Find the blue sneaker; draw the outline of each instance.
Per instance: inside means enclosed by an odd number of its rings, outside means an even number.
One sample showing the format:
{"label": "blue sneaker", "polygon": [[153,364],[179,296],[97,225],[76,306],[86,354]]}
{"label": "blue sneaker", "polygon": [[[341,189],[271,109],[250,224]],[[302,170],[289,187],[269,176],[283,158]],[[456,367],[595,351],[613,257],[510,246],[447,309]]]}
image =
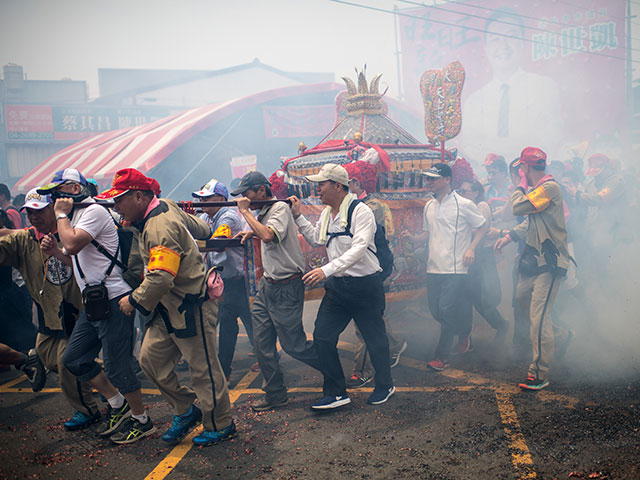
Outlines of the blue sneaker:
{"label": "blue sneaker", "polygon": [[89,416],[79,411],[76,411],[71,419],[70,419],[63,423],[65,429],[72,431],[82,429],[90,425],[99,421],[101,417],[100,411],[97,411],[93,416]]}
{"label": "blue sneaker", "polygon": [[352,402],[349,397],[345,395],[341,396],[327,396],[325,395],[318,401],[311,405],[311,410],[318,411],[323,411],[335,409],[346,405]]}
{"label": "blue sneaker", "polygon": [[186,413],[182,415],[174,415],[172,423],[170,427],[161,437],[163,441],[171,443],[178,442],[193,428],[200,424],[202,419],[202,411],[193,404]]}
{"label": "blue sneaker", "polygon": [[388,389],[375,389],[369,397],[367,403],[371,405],[378,405],[387,402],[389,398],[395,394],[396,390],[394,386],[393,386]]}
{"label": "blue sneaker", "polygon": [[193,438],[193,443],[197,446],[208,446],[219,443],[225,440],[232,438],[236,434],[237,430],[234,422],[232,421],[230,425],[223,429],[216,431],[210,431],[206,430],[201,434]]}

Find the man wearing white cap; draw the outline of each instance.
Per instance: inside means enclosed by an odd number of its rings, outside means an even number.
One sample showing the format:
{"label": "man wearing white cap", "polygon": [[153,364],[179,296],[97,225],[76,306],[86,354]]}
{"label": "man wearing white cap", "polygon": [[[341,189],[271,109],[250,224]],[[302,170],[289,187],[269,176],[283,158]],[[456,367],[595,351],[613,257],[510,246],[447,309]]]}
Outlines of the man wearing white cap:
{"label": "man wearing white cap", "polygon": [[64,255],[58,245],[58,237],[52,201],[50,195],[41,195],[34,188],[25,196],[25,203],[21,208],[27,215],[32,227],[24,230],[15,230],[12,234],[0,237],[0,265],[9,265],[18,269],[22,274],[29,292],[36,304],[39,324],[36,342],[36,351],[48,369],[58,374],[61,388],[66,400],[76,411],[72,418],[64,423],[65,428],[69,430],[81,429],[99,420],[101,415],[88,383],[82,382],[63,365],[63,357],[69,337],[82,308],[81,294],[74,277],[69,257]]}
{"label": "man wearing white cap", "polygon": [[[222,251],[208,252],[203,255],[207,270],[214,266],[222,267],[220,274],[224,282],[224,295],[219,304],[218,318],[219,332],[219,338],[218,357],[227,381],[230,380],[232,362],[239,331],[237,319],[239,316],[253,346],[253,333],[250,310],[245,282],[244,259],[244,248],[228,248]],[[208,224],[213,233],[212,238],[232,238],[242,231],[243,223],[236,209],[228,207],[201,207],[204,213],[199,217]],[[193,192],[192,196],[201,202],[220,202],[228,200],[229,194],[227,187],[216,179],[212,179],[198,191]]]}
{"label": "man wearing white cap", "polygon": [[368,400],[369,404],[378,405],[386,402],[395,392],[391,375],[389,359],[389,345],[382,316],[385,308],[385,296],[380,264],[376,255],[376,247],[374,241],[376,226],[374,215],[369,207],[349,194],[349,180],[347,172],[341,165],[325,164],[317,175],[307,176],[308,181],[317,182],[317,192],[323,204],[327,205],[315,227],[300,213],[300,200],[291,196],[292,212],[299,230],[308,242],[315,246],[326,245],[329,263],[304,274],[303,281],[311,287],[326,279],[325,293],[317,315],[314,333],[314,343],[321,360],[324,378],[323,397],[311,406],[311,410],[324,411],[341,407],[351,402],[346,392],[346,382],[337,350],[338,337],[353,318],[364,339],[375,370],[375,388]]}

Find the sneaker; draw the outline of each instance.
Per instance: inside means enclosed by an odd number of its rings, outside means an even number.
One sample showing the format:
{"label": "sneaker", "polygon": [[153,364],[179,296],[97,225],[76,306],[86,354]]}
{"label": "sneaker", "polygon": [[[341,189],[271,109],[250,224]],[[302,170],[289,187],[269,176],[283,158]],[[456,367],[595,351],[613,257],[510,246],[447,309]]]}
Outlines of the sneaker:
{"label": "sneaker", "polygon": [[35,350],[36,349],[31,349],[27,355],[28,358],[24,364],[18,367],[26,376],[31,385],[32,390],[35,392],[39,392],[44,386],[46,382],[46,371],[44,365]]}
{"label": "sneaker", "polygon": [[278,408],[287,406],[288,402],[288,398],[280,401],[270,402],[266,398],[262,398],[251,405],[252,410],[258,412],[266,411]]}
{"label": "sneaker", "polygon": [[140,439],[150,435],[156,431],[156,430],[149,416],[146,423],[142,423],[138,420],[132,417],[128,417],[123,423],[122,425],[110,438],[113,443],[120,444],[129,444],[135,442]]}
{"label": "sneaker", "polygon": [[349,397],[345,395],[341,396],[325,396],[310,406],[311,410],[318,411],[323,411],[335,409],[346,405],[352,402]]}
{"label": "sneaker", "polygon": [[109,404],[105,421],[99,426],[97,431],[100,436],[107,437],[114,433],[126,418],[130,417],[131,413],[130,407],[127,401],[125,400],[121,408],[114,409]]}
{"label": "sneaker", "polygon": [[549,385],[549,380],[542,380],[532,376],[528,376],[525,381],[519,384],[519,388],[530,390],[541,390]]}
{"label": "sneaker", "polygon": [[449,368],[449,364],[446,360],[444,361],[439,359],[435,359],[427,363],[427,367],[430,369],[437,371],[441,371],[447,368]]}
{"label": "sneaker", "polygon": [[360,388],[371,382],[373,378],[369,376],[365,376],[355,373],[351,377],[346,380],[346,384],[347,388]]}
{"label": "sneaker", "polygon": [[189,431],[200,424],[202,420],[202,411],[193,404],[186,413],[181,415],[174,415],[171,426],[162,435],[162,440],[169,443],[176,443],[182,439]]}
{"label": "sneaker", "polygon": [[392,368],[396,367],[399,363],[401,354],[406,350],[408,345],[406,341],[403,341],[403,343],[400,349],[396,352],[392,354],[390,367]]}
{"label": "sneaker", "polygon": [[66,430],[73,431],[77,430],[82,429],[99,421],[101,417],[101,414],[98,410],[93,416],[89,416],[79,411],[76,411],[73,416],[73,417],[66,421],[63,425]]}
{"label": "sneaker", "polygon": [[575,336],[575,331],[569,329],[567,338],[563,342],[559,344],[555,352],[555,360],[561,360],[565,355],[570,344]]}
{"label": "sneaker", "polygon": [[458,355],[459,354],[463,354],[470,351],[473,351],[473,347],[471,337],[469,334],[468,336],[460,338],[459,339],[459,343],[455,346],[454,350],[454,354]]}
{"label": "sneaker", "polygon": [[193,443],[197,446],[208,446],[219,443],[225,440],[233,438],[237,432],[237,429],[233,420],[230,425],[223,429],[216,431],[210,431],[206,430],[201,434],[193,438]]}
{"label": "sneaker", "polygon": [[369,397],[367,403],[371,405],[377,405],[385,403],[389,398],[395,394],[396,390],[394,386],[393,386],[388,389],[382,390],[375,389]]}

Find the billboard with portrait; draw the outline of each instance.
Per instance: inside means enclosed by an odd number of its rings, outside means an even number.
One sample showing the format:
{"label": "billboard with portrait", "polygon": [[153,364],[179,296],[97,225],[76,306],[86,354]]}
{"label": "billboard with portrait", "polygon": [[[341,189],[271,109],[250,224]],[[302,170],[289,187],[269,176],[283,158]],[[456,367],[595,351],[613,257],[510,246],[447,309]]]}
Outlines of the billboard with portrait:
{"label": "billboard with portrait", "polygon": [[564,160],[569,156],[569,147],[588,139],[592,144],[620,145],[626,119],[625,84],[625,1],[587,0],[573,4],[543,0],[488,0],[484,2],[453,1],[445,4],[400,11],[400,31],[402,48],[404,92],[410,105],[421,105],[419,79],[426,70],[443,67],[454,61],[460,61],[467,73],[462,97],[462,128],[460,134],[449,143],[459,147],[462,154],[476,165],[482,162],[487,153],[495,152],[509,159],[516,157],[524,146],[533,145],[545,149],[553,159]]}

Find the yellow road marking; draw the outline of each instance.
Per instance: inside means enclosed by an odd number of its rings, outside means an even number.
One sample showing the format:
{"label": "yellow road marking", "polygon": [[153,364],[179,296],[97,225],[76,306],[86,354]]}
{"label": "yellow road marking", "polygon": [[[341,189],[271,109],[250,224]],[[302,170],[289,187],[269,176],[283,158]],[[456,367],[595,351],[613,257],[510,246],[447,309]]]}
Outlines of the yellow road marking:
{"label": "yellow road marking", "polygon": [[[203,432],[203,427],[199,426],[187,436],[176,446],[168,454],[145,478],[145,480],[163,480],[178,464],[190,450],[193,446],[192,438]],[[238,383],[235,388],[229,390],[229,397],[232,406],[244,391],[261,372],[253,372],[249,371]],[[257,391],[262,392],[262,390]]]}
{"label": "yellow road marking", "polygon": [[22,381],[26,380],[26,375],[22,375],[18,377],[11,380],[0,386],[0,393],[9,391],[10,387],[22,382]]}
{"label": "yellow road marking", "polygon": [[512,462],[520,479],[528,479],[537,478],[536,473],[533,467],[533,461],[520,426],[518,418],[513,404],[511,400],[511,394],[496,388],[495,394],[505,433],[507,437],[512,457]]}
{"label": "yellow road marking", "polygon": [[[479,389],[494,389],[505,433],[512,453],[512,462],[521,479],[537,478],[533,465],[533,461],[520,426],[511,397],[520,391],[516,386],[459,370],[450,368],[438,373],[451,379],[473,384],[469,385],[433,387],[422,386],[410,387],[396,387],[397,392],[426,392],[430,393],[448,391],[471,391]],[[144,480],[162,480],[176,467],[193,446],[192,439],[203,431],[203,426],[195,429],[170,451],[164,458]],[[250,371],[228,392],[232,406],[243,395],[262,394],[262,389],[248,387],[261,373]],[[561,401],[569,408],[574,409],[579,401],[577,398],[546,391],[536,393],[541,401]],[[29,388],[11,388],[27,379],[24,375],[11,380],[0,386],[0,393],[33,393]],[[400,364],[424,372],[429,371],[425,363],[403,356]],[[307,393],[320,393],[323,389],[316,387],[296,387],[288,389],[290,392]],[[355,343],[340,341],[337,346],[342,350],[355,351]],[[142,393],[152,395],[160,395],[159,389],[144,389]],[[61,392],[61,388],[44,388],[41,393],[54,393]],[[374,388],[362,388],[355,391],[371,392]]]}

